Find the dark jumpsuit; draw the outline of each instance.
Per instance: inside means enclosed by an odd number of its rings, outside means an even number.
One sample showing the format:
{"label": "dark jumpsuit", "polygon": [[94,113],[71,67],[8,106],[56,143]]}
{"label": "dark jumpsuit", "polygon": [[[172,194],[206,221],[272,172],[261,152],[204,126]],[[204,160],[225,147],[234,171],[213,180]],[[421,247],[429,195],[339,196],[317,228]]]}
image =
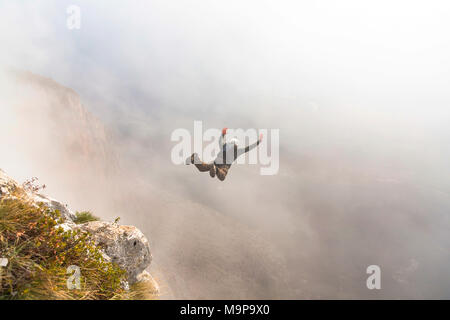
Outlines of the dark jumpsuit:
{"label": "dark jumpsuit", "polygon": [[[230,168],[232,163],[241,155],[251,150],[260,144],[259,140],[255,143],[244,148],[238,148],[235,144],[234,146],[232,155],[227,154],[227,144],[223,144],[223,140],[224,136],[221,135],[219,143],[221,147],[221,152],[217,156],[213,163],[205,163],[200,160],[197,153],[193,153],[190,160],[197,168],[200,172],[204,172],[209,171],[212,178],[216,176],[222,181],[224,180]],[[229,158],[228,160],[227,155]]]}

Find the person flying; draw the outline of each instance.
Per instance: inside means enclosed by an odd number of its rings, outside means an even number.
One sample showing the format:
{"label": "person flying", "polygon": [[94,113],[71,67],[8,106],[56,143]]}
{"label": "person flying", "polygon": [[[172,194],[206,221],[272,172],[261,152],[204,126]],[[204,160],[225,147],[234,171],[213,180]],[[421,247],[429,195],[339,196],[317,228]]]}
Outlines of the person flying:
{"label": "person flying", "polygon": [[217,176],[219,180],[224,181],[232,164],[240,155],[244,154],[249,151],[256,147],[261,143],[263,135],[261,133],[258,141],[253,144],[243,148],[238,147],[239,142],[236,138],[232,138],[229,142],[226,142],[225,136],[227,132],[228,128],[224,128],[220,137],[219,140],[220,151],[212,163],[208,163],[202,162],[199,158],[197,153],[193,153],[191,156],[186,159],[186,165],[194,164],[200,172],[205,172],[209,171],[211,177],[213,178]]}

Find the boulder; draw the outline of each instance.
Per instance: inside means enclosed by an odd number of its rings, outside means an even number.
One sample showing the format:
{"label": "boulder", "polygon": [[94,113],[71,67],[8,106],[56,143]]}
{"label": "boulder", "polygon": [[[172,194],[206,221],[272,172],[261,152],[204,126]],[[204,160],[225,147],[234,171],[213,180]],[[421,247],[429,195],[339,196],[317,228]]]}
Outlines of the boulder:
{"label": "boulder", "polygon": [[104,251],[111,261],[117,264],[128,273],[128,282],[131,284],[142,281],[146,281],[147,278],[145,274],[142,274],[152,261],[152,257],[148,240],[140,230],[133,226],[121,226],[111,222],[99,221],[93,221],[78,225],[76,227],[91,234],[93,241]]}

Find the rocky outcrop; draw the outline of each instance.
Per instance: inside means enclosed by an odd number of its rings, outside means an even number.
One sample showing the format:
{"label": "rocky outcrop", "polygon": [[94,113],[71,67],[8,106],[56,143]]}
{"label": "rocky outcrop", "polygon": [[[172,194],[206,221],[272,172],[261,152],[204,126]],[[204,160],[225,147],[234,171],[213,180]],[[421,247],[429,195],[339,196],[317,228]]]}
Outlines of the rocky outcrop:
{"label": "rocky outcrop", "polygon": [[64,221],[70,224],[76,224],[73,222],[76,217],[76,215],[71,211],[67,208],[67,206],[56,200],[41,194],[32,194],[30,195],[33,201],[37,203],[42,203],[50,209],[59,211]]}
{"label": "rocky outcrop", "polygon": [[6,173],[0,169],[0,199],[7,197],[13,197],[15,191],[20,190],[24,192],[29,200],[37,205],[43,204],[49,208],[60,212],[62,222],[56,226],[63,228],[65,231],[78,229],[91,234],[92,239],[95,243],[102,251],[105,259],[118,265],[127,272],[127,277],[128,283],[124,284],[125,288],[130,284],[148,281],[152,282],[154,288],[158,287],[148,272],[144,271],[151,265],[152,257],[148,240],[142,232],[137,228],[133,226],[122,226],[112,222],[100,221],[89,222],[82,224],[76,224],[75,221],[76,216],[67,206],[56,200],[43,195],[25,190],[15,181],[6,175]]}
{"label": "rocky outcrop", "polygon": [[142,232],[134,226],[121,226],[114,223],[102,221],[94,221],[79,225],[76,227],[91,234],[93,239],[98,246],[102,248],[111,261],[117,264],[123,269],[127,271],[129,283],[135,283],[142,272],[150,265],[152,258],[148,241]]}
{"label": "rocky outcrop", "polygon": [[8,176],[4,171],[0,169],[0,198],[11,195],[15,191],[20,189],[25,192],[28,199],[33,202],[37,204],[42,203],[50,209],[59,211],[64,221],[70,223],[74,224],[75,214],[67,208],[67,206],[56,200],[41,194],[34,192],[27,192],[27,190],[22,187],[14,180]]}

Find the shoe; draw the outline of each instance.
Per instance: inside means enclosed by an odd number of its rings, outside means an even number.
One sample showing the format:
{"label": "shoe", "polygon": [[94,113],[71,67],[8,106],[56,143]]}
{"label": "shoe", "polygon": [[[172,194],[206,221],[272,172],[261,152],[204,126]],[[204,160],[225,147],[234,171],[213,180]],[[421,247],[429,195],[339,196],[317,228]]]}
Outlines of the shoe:
{"label": "shoe", "polygon": [[191,164],[194,164],[197,157],[198,157],[196,153],[193,153],[190,158],[191,160]]}
{"label": "shoe", "polygon": [[212,165],[209,172],[211,177],[214,178],[216,174],[216,167],[213,163]]}

